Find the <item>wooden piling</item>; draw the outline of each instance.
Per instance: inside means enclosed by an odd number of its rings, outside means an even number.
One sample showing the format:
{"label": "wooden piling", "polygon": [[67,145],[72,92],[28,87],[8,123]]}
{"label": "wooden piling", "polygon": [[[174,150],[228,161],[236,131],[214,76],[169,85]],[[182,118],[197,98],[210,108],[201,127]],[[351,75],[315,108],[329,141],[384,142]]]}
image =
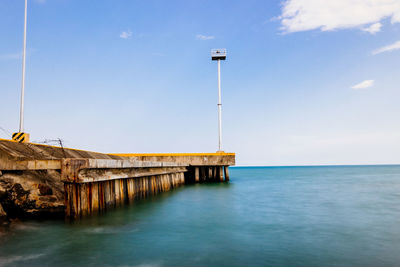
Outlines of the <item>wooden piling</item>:
{"label": "wooden piling", "polygon": [[91,214],[95,214],[98,213],[99,209],[99,183],[90,183],[90,190],[91,194],[90,201],[90,212]]}
{"label": "wooden piling", "polygon": [[166,191],[169,191],[173,188],[172,183],[172,178],[171,176],[173,175],[169,174],[165,174],[166,184],[167,186]]}
{"label": "wooden piling", "polygon": [[212,167],[207,167],[208,171],[207,181],[212,181],[213,172],[212,171]]}
{"label": "wooden piling", "polygon": [[128,201],[131,205],[133,203],[135,194],[134,187],[134,179],[132,178],[128,178],[127,181],[127,195]]}
{"label": "wooden piling", "polygon": [[146,177],[142,177],[143,193],[143,198],[147,197],[148,195],[148,190],[147,186],[148,184],[147,180],[148,178]]}
{"label": "wooden piling", "polygon": [[225,181],[225,182],[229,182],[230,177],[229,176],[229,166],[224,166]]}
{"label": "wooden piling", "polygon": [[166,190],[165,175],[159,175],[161,184],[161,192],[164,192]]}
{"label": "wooden piling", "polygon": [[128,186],[127,179],[123,179],[122,181],[121,179],[121,184],[122,188],[121,189],[123,200],[123,204],[125,204],[129,203],[128,192]]}
{"label": "wooden piling", "polygon": [[220,166],[216,168],[218,168],[218,180],[219,182],[223,182],[224,180],[224,175],[223,168],[224,167]]}
{"label": "wooden piling", "polygon": [[106,207],[105,200],[105,192],[104,187],[105,183],[103,182],[97,183],[98,184],[98,188],[99,196],[98,194],[99,202],[99,212],[101,212],[105,211]]}
{"label": "wooden piling", "polygon": [[72,198],[73,196],[73,204],[72,206],[73,212],[72,211],[74,218],[79,218],[81,213],[80,212],[80,199],[79,184],[72,184],[73,188],[72,193],[73,193]]}
{"label": "wooden piling", "polygon": [[154,196],[156,193],[156,178],[154,175],[150,177],[151,183],[151,191]]}
{"label": "wooden piling", "polygon": [[195,182],[198,183],[199,181],[199,167],[194,167],[194,174]]}
{"label": "wooden piling", "polygon": [[88,207],[89,209],[88,200],[88,188],[87,184],[84,183],[79,185],[80,201],[80,212],[81,216],[85,216],[88,215]]}
{"label": "wooden piling", "polygon": [[176,174],[168,174],[168,176],[170,180],[171,187],[172,189],[176,187],[177,186],[176,183]]}
{"label": "wooden piling", "polygon": [[122,205],[121,199],[120,184],[121,180],[120,179],[116,179],[115,181],[114,179],[114,183],[115,199],[116,207],[118,207]]}
{"label": "wooden piling", "polygon": [[204,182],[205,180],[205,174],[204,167],[199,167],[199,180],[200,182]]}
{"label": "wooden piling", "polygon": [[64,187],[65,207],[65,214],[66,218],[72,218],[73,216],[72,210],[73,202],[73,192],[72,194],[73,185],[69,183],[64,183]]}
{"label": "wooden piling", "polygon": [[104,195],[105,209],[111,209],[113,205],[112,204],[113,202],[111,198],[112,198],[111,187],[111,182],[114,182],[112,181],[111,181],[100,182],[103,183],[104,183]]}
{"label": "wooden piling", "polygon": [[143,197],[143,182],[141,177],[137,179],[138,191],[138,195],[139,199],[142,199]]}

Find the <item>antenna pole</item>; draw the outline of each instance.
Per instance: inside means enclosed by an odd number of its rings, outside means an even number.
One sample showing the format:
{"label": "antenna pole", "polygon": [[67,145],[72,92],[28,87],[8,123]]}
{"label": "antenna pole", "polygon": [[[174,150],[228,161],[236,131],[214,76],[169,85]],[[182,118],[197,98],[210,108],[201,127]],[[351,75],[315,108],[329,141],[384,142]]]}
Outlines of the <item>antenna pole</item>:
{"label": "antenna pole", "polygon": [[24,100],[25,82],[25,78],[26,58],[26,42],[27,22],[27,0],[25,0],[25,12],[24,16],[25,20],[24,21],[24,32],[23,45],[22,64],[22,76],[21,95],[20,114],[20,115],[19,133],[24,131]]}

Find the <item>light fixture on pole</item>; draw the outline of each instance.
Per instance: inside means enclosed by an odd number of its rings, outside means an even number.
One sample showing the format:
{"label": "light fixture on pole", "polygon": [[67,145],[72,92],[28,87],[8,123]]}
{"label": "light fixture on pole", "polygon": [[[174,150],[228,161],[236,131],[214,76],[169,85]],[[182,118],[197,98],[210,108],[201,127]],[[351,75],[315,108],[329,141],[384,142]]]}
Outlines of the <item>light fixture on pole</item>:
{"label": "light fixture on pole", "polygon": [[211,52],[211,57],[213,61],[217,61],[218,63],[218,125],[219,139],[218,152],[222,152],[222,112],[221,91],[221,76],[220,74],[221,70],[220,61],[222,60],[226,60],[226,49],[212,49]]}
{"label": "light fixture on pole", "polygon": [[15,141],[22,143],[29,142],[29,134],[25,133],[24,132],[24,102],[25,80],[26,58],[26,43],[27,21],[27,0],[25,0],[24,24],[24,32],[23,43],[22,64],[22,77],[21,90],[20,115],[19,132],[15,133],[13,133],[12,138]]}

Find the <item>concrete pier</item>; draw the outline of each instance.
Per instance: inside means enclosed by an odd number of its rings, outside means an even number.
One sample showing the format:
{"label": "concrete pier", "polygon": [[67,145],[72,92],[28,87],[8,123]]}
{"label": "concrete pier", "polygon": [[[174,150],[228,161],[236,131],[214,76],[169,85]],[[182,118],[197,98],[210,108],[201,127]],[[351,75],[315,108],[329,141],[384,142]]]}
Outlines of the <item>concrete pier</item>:
{"label": "concrete pier", "polygon": [[[77,219],[92,214],[97,214],[127,204],[131,203],[135,200],[167,191],[185,184],[194,183],[217,182],[229,181],[228,167],[235,164],[235,153],[197,153],[143,154],[107,154],[71,149],[27,143],[22,144],[6,140],[0,140],[0,173],[7,173],[22,178],[28,173],[34,172],[39,175],[43,171],[52,172],[63,185],[64,205],[64,211],[66,218]],[[36,188],[29,189],[33,194],[39,185],[32,185]],[[37,199],[44,200],[40,194]],[[48,207],[52,203],[45,203]]]}

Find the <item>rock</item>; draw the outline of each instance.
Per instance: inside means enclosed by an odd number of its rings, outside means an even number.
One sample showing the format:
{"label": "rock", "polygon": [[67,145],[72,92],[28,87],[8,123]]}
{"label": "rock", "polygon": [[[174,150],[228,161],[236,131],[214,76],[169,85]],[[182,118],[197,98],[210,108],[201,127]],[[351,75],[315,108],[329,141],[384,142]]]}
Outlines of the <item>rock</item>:
{"label": "rock", "polygon": [[0,205],[0,224],[2,224],[7,221],[8,221],[7,219],[7,215],[3,208],[1,204]]}
{"label": "rock", "polygon": [[6,171],[0,178],[0,204],[7,215],[8,219],[21,218],[36,218],[40,219],[50,217],[61,217],[64,213],[64,186],[60,179],[60,173],[56,171]]}
{"label": "rock", "polygon": [[40,184],[39,183],[38,188],[40,192],[40,195],[43,196],[52,195],[53,193],[52,194],[52,189],[48,186],[44,184]]}
{"label": "rock", "polygon": [[2,185],[0,182],[0,203],[1,201],[1,200],[5,198],[6,196],[6,189],[2,187]]}

